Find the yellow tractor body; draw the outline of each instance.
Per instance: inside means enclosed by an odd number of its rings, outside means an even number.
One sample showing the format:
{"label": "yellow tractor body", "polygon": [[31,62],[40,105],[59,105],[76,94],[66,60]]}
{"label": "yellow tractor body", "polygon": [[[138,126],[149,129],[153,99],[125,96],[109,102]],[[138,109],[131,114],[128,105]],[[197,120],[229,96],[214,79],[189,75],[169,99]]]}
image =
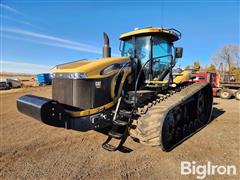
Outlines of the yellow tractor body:
{"label": "yellow tractor body", "polygon": [[[181,58],[183,49],[174,47],[173,43],[181,38],[181,33],[175,29],[153,28],[142,28],[120,35],[121,45],[121,57],[111,57],[111,50],[108,37],[104,32],[104,39],[103,58],[92,60],[81,60],[58,65],[51,69],[52,79],[52,99],[30,95],[21,96],[17,101],[17,106],[19,111],[49,125],[67,128],[82,131],[103,129],[108,128],[108,137],[102,147],[110,151],[120,150],[129,134],[135,140],[144,144],[155,146],[160,145],[162,149],[168,151],[196,132],[207,124],[211,116],[212,102],[212,88],[206,83],[190,83],[192,71],[186,70],[175,76],[173,76],[172,70],[176,63],[177,58]],[[112,140],[117,140],[117,144],[111,145]]]}

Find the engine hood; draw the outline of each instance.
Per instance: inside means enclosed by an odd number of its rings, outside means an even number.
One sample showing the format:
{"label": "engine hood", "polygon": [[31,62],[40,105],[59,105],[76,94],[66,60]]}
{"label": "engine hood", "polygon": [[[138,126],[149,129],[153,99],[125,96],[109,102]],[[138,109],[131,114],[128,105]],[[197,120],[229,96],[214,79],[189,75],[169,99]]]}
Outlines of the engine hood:
{"label": "engine hood", "polygon": [[67,63],[63,64],[57,65],[52,69],[51,68],[51,73],[54,74],[62,73],[60,74],[68,73],[84,73],[89,78],[103,78],[101,77],[105,75],[100,75],[100,73],[101,71],[109,66],[116,64],[120,64],[125,63],[130,61],[130,58],[128,57],[114,57],[109,58],[105,58],[89,60],[85,60],[85,59],[77,61]]}

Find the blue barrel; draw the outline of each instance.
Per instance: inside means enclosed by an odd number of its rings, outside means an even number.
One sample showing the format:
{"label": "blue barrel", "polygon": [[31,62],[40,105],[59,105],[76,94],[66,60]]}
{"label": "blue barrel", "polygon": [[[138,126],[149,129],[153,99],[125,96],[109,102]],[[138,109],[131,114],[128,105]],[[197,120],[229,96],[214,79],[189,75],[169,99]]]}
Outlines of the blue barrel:
{"label": "blue barrel", "polygon": [[41,85],[50,85],[52,80],[51,81],[51,77],[49,73],[41,73],[43,74],[38,74],[37,76],[38,84]]}

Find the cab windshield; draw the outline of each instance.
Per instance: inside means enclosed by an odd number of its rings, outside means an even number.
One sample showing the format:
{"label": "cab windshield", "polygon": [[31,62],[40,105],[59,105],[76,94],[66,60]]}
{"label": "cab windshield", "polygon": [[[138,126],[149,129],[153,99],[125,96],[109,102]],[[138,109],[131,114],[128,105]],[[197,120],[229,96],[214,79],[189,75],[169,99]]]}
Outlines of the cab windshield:
{"label": "cab windshield", "polygon": [[[150,52],[151,48],[150,39],[152,37],[148,36],[143,36],[145,37],[138,37],[135,39],[135,43],[134,43],[132,39],[131,39],[124,41],[123,47],[122,56],[129,56],[134,57],[134,50],[136,50],[136,56],[141,62],[141,64],[145,64],[143,63],[150,59]],[[135,44],[135,46],[133,45]]]}
{"label": "cab windshield", "polygon": [[[168,70],[171,60],[172,48],[171,43],[167,41],[163,38],[158,36],[144,36],[140,37],[136,37],[135,39],[135,43],[134,43],[132,38],[131,38],[123,42],[122,56],[127,56],[136,57],[139,61],[142,66],[146,61],[147,61],[152,58],[155,60],[152,63],[152,80],[160,80],[162,72],[163,73],[167,68]],[[150,79],[147,76],[150,72],[150,63],[148,63],[144,69],[144,72],[146,75],[146,79]],[[136,54],[134,56],[134,49]],[[162,57],[162,56],[166,56],[167,57]]]}

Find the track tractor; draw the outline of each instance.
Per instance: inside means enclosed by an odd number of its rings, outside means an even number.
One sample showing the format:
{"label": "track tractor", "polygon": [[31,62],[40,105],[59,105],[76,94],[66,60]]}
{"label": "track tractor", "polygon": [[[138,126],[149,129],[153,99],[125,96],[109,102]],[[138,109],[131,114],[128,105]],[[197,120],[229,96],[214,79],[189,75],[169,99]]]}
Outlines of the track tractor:
{"label": "track tractor", "polygon": [[107,136],[106,141],[101,145],[105,149],[111,151],[121,150],[126,139],[130,136],[136,141],[140,143],[152,146],[159,146],[165,151],[169,151],[208,124],[211,116],[213,98],[211,85],[206,82],[190,83],[189,79],[191,72],[187,70],[177,75],[173,76],[172,70],[176,63],[177,58],[182,58],[183,48],[175,47],[173,43],[181,38],[181,33],[174,29],[154,28],[150,28],[136,29],[120,36],[121,41],[120,45],[121,57],[111,57],[111,50],[108,36],[104,32],[104,39],[103,58],[92,60],[81,60],[63,64],[57,65],[51,70],[52,78],[52,99],[30,95],[25,95],[17,99],[17,107],[19,111],[40,121],[49,125],[82,131],[94,130],[98,131],[104,129]]}

